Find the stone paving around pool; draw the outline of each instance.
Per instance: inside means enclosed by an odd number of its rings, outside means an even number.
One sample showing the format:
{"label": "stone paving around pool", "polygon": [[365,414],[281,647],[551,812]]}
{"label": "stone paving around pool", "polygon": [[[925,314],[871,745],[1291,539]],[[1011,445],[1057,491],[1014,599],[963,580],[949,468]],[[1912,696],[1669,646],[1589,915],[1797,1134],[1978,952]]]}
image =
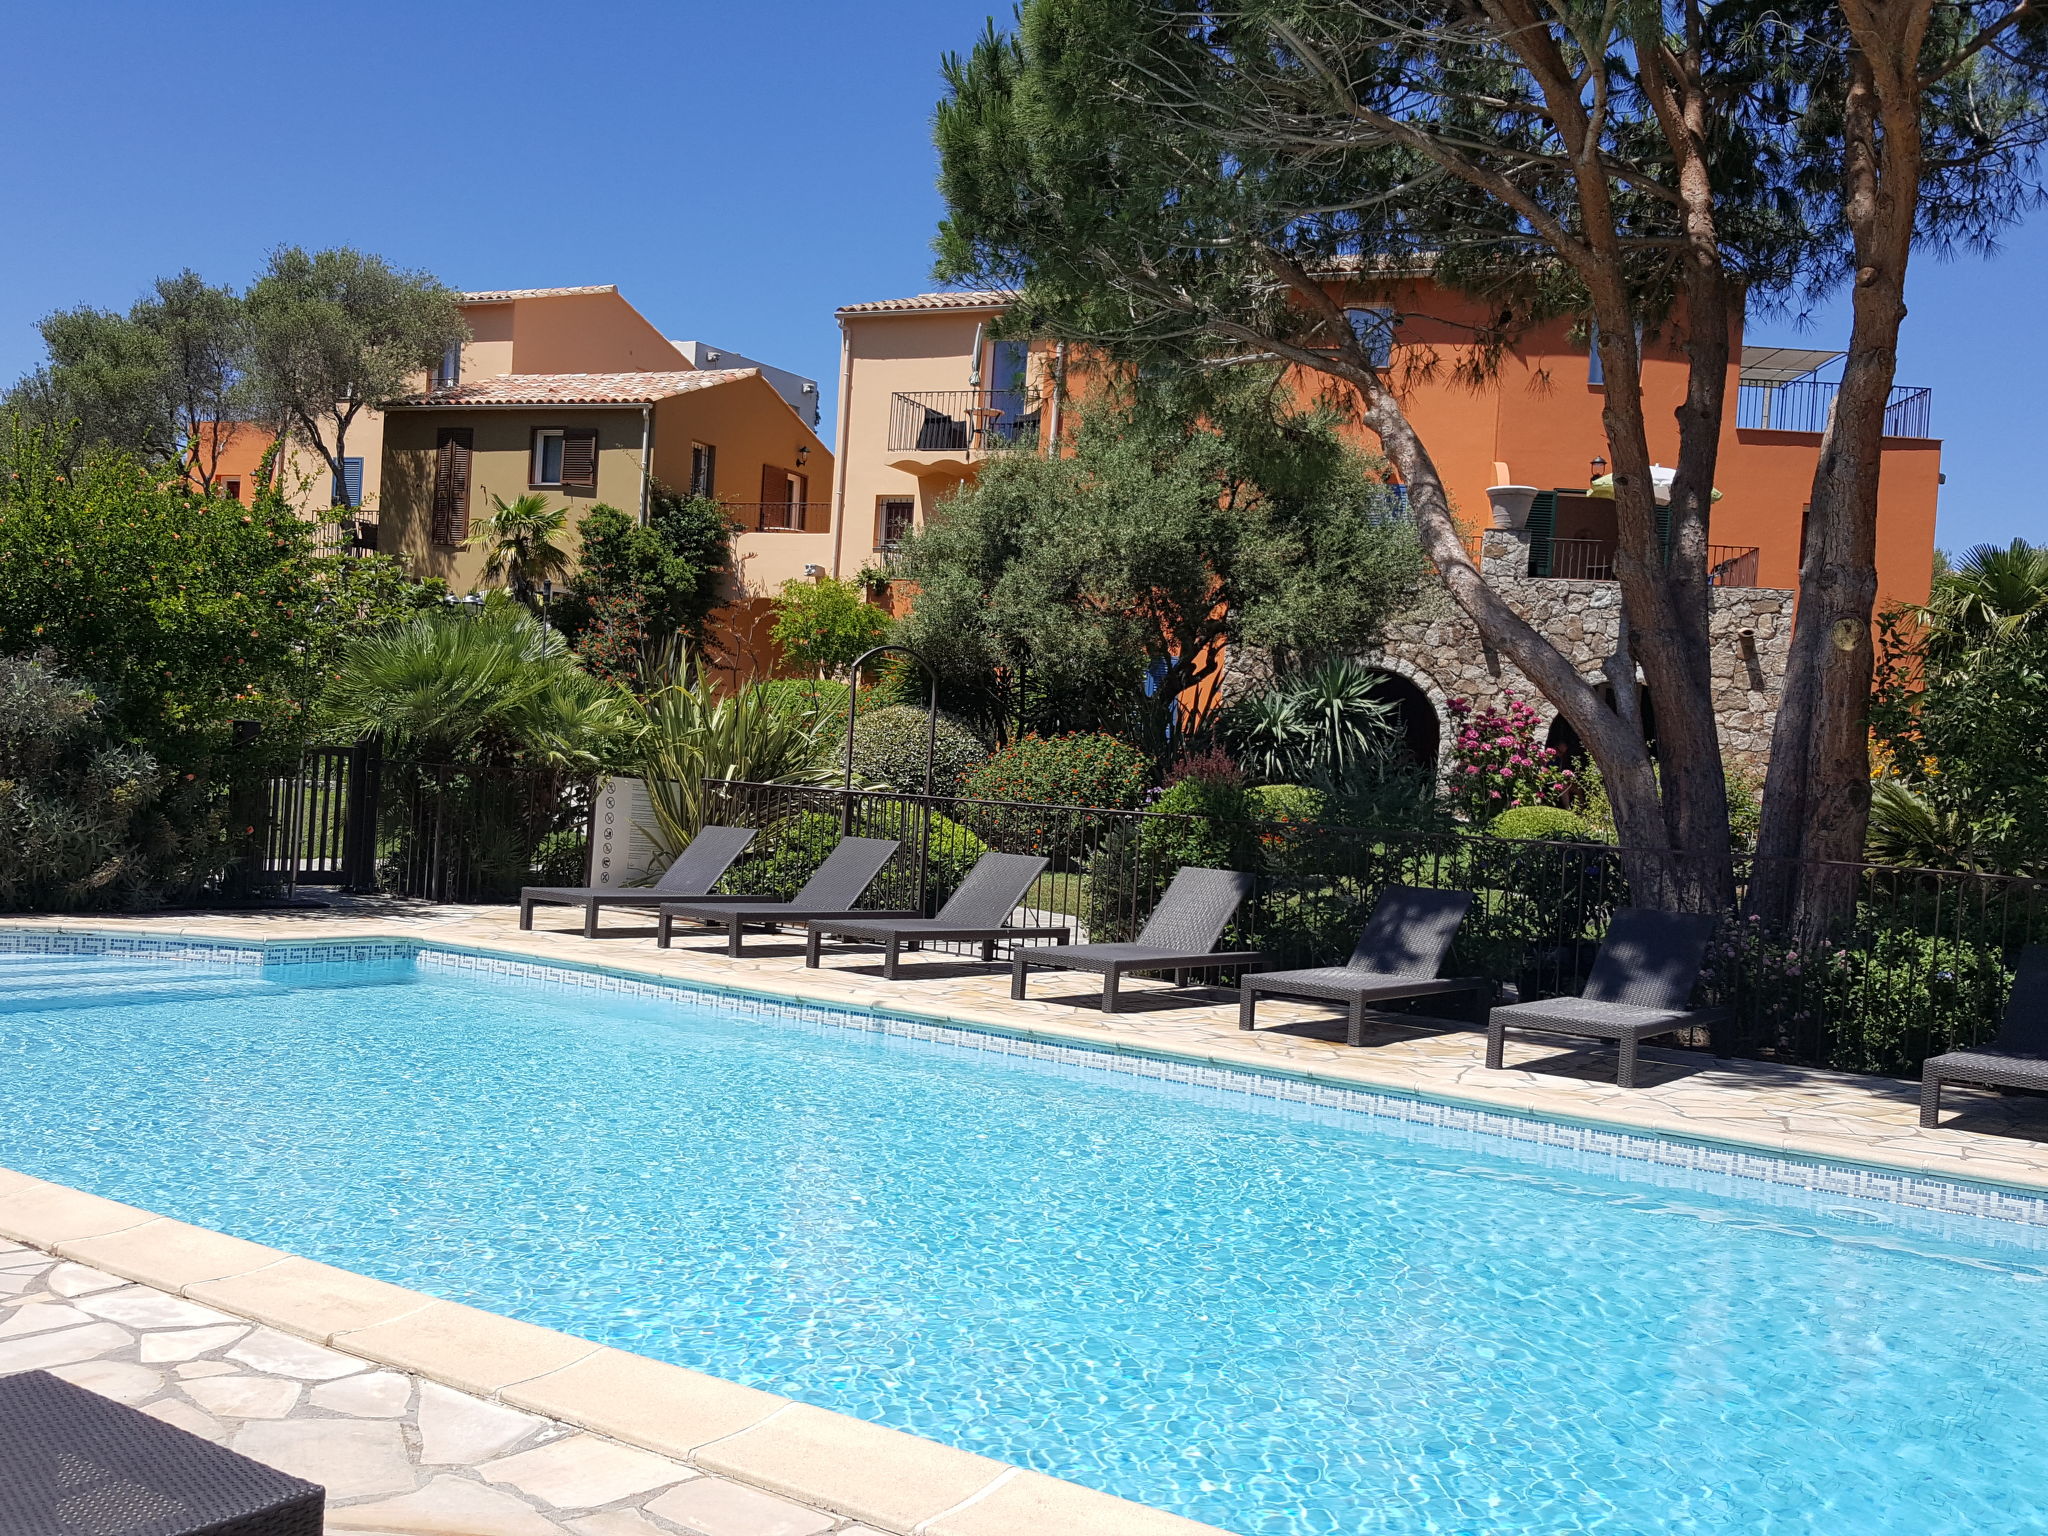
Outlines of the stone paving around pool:
{"label": "stone paving around pool", "polygon": [[38,1368],[328,1489],[328,1532],[481,1536],[881,1536],[870,1527],[570,1426],[329,1348],[23,1245],[0,1241],[0,1374]]}

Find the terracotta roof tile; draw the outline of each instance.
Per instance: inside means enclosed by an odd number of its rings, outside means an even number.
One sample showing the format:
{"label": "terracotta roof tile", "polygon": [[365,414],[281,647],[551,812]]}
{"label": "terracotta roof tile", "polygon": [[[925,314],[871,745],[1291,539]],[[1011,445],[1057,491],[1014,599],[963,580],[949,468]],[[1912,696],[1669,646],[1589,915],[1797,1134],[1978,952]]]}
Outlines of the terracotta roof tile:
{"label": "terracotta roof tile", "polygon": [[1016,299],[1016,293],[1005,290],[965,290],[921,294],[895,299],[866,302],[843,306],[836,312],[841,315],[914,311],[935,311],[1006,307]]}
{"label": "terracotta roof tile", "polygon": [[459,293],[457,302],[467,304],[488,303],[530,298],[616,293],[616,284],[604,285],[474,291]]}
{"label": "terracotta roof tile", "polygon": [[500,375],[406,397],[394,403],[403,407],[472,407],[563,404],[644,404],[757,376],[758,369]]}

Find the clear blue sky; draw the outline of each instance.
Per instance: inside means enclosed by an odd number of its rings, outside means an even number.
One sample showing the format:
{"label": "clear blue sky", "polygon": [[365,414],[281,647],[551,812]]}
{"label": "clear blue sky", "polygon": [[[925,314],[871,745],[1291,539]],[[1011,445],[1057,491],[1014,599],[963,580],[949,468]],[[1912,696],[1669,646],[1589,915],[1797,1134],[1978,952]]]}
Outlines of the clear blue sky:
{"label": "clear blue sky", "polygon": [[[668,335],[713,341],[820,379],[830,434],[837,361],[836,305],[924,288],[937,209],[928,126],[943,51],[968,47],[992,11],[1007,17],[1009,0],[609,0],[590,6],[366,0],[337,7],[213,0],[191,5],[96,0],[91,5],[6,7],[10,78],[0,98],[0,199],[10,236],[0,246],[0,380],[39,360],[34,321],[52,309],[85,303],[124,308],[154,276],[189,265],[215,281],[246,282],[274,244],[355,244],[468,289],[613,282]],[[2048,215],[2037,215],[1996,260],[1919,265],[1898,378],[1935,388],[1934,430],[1947,439],[1941,542],[2048,536],[2038,483],[2048,321]],[[1809,346],[1838,344],[1847,319],[1831,312],[1809,331],[1773,322],[1751,339]]]}

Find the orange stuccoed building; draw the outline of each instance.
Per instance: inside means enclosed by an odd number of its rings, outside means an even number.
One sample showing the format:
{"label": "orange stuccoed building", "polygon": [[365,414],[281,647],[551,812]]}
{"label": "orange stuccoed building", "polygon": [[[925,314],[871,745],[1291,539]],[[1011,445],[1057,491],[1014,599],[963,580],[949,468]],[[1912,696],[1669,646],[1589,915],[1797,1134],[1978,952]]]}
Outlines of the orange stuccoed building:
{"label": "orange stuccoed building", "polygon": [[[1457,364],[1475,347],[1472,302],[1419,279],[1349,301],[1359,335],[1373,338],[1441,475],[1483,575],[1599,684],[1619,631],[1613,501],[1589,493],[1606,470],[1600,368],[1585,322],[1560,318],[1530,329],[1479,384],[1465,381]],[[840,310],[842,362],[832,565],[841,574],[883,566],[901,534],[931,516],[996,453],[1050,451],[1074,417],[1073,360],[1051,344],[992,336],[1010,296],[999,291],[954,291],[848,305]],[[1710,530],[1714,579],[1711,662],[1724,745],[1732,763],[1755,772],[1765,761],[1783,673],[1810,487],[1836,387],[1824,377],[1839,352],[1745,345],[1736,337]],[[1494,702],[1510,691],[1548,708],[1506,659],[1490,652],[1434,583],[1411,612],[1396,616],[1371,664],[1387,672],[1418,758],[1436,761],[1452,697]],[[1925,599],[1931,574],[1941,443],[1930,435],[1930,393],[1900,386],[1888,409],[1879,505],[1879,605]],[[1673,464],[1688,365],[1677,340],[1652,332],[1642,338],[1645,403],[1653,461]],[[1238,687],[1259,674],[1262,657],[1232,657]],[[1304,394],[1327,394],[1327,379],[1305,377]],[[1362,425],[1353,429],[1368,451],[1378,442]],[[1553,735],[1569,744],[1568,727],[1553,721]]]}

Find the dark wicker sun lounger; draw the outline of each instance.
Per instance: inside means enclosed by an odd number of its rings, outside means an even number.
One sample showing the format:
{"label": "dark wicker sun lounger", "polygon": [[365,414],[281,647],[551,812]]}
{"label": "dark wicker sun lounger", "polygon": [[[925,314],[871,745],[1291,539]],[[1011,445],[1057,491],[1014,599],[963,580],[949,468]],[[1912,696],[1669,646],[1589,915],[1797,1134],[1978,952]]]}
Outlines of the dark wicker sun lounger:
{"label": "dark wicker sun lounger", "polygon": [[884,946],[883,976],[897,979],[900,949],[930,942],[980,942],[982,960],[993,961],[996,943],[1026,938],[1056,938],[1063,941],[1071,936],[1071,927],[1008,927],[1006,921],[1048,864],[1045,857],[991,852],[983,855],[934,917],[817,918],[808,920],[806,966],[820,965],[822,939],[828,935],[879,943]]}
{"label": "dark wicker sun lounger", "polygon": [[1257,1002],[1261,994],[1313,999],[1346,1005],[1348,1013],[1347,1044],[1356,1047],[1362,1044],[1364,1014],[1368,1004],[1440,994],[1471,993],[1475,1009],[1491,994],[1492,983],[1484,978],[1445,978],[1438,976],[1474,897],[1468,892],[1393,886],[1383,890],[1349,960],[1342,966],[1247,974],[1240,983],[1240,1030],[1254,1029]]}
{"label": "dark wicker sun lounger", "polygon": [[37,1369],[0,1378],[0,1530],[15,1536],[321,1536],[324,1489]]}
{"label": "dark wicker sun lounger", "polygon": [[1634,1088],[1639,1041],[1684,1028],[1714,1024],[1727,1016],[1726,1008],[1692,1009],[1687,1006],[1700,975],[1717,920],[1711,915],[1628,908],[1615,912],[1582,995],[1521,1003],[1490,1010],[1485,1065],[1496,1070],[1502,1067],[1505,1035],[1510,1028],[1614,1040],[1619,1044],[1618,1086]]}
{"label": "dark wicker sun lounger", "polygon": [[1264,959],[1258,951],[1215,952],[1214,946],[1236,911],[1253,889],[1254,877],[1246,873],[1185,866],[1178,871],[1141,933],[1131,942],[1034,947],[1022,945],[1013,951],[1012,998],[1025,998],[1029,966],[1094,972],[1103,975],[1102,1012],[1116,1012],[1120,978],[1126,973],[1171,969],[1177,986],[1184,986],[1191,971],[1256,965]]}
{"label": "dark wicker sun lounger", "polygon": [[[726,929],[728,955],[739,956],[746,926],[767,927],[806,919],[854,915],[856,903],[900,847],[896,839],[842,838],[794,897],[787,901],[747,896],[660,906],[657,945],[665,948],[671,945],[674,921],[681,919]],[[902,912],[877,912],[875,917],[907,917],[921,914]]]}
{"label": "dark wicker sun lounger", "polygon": [[2048,945],[2035,944],[2023,949],[2018,959],[2014,981],[1997,1035],[1987,1044],[1943,1054],[1923,1062],[1920,1126],[1934,1127],[1938,1125],[1942,1085],[1947,1082],[2048,1091]]}
{"label": "dark wicker sun lounger", "polygon": [[[667,902],[700,897],[709,893],[756,834],[752,829],[708,825],[700,830],[652,886],[642,888],[558,887],[526,887],[520,896],[520,928],[531,930],[535,903],[584,906],[584,937],[595,938],[602,906],[655,910]],[[727,901],[748,899],[743,896],[719,898]]]}

